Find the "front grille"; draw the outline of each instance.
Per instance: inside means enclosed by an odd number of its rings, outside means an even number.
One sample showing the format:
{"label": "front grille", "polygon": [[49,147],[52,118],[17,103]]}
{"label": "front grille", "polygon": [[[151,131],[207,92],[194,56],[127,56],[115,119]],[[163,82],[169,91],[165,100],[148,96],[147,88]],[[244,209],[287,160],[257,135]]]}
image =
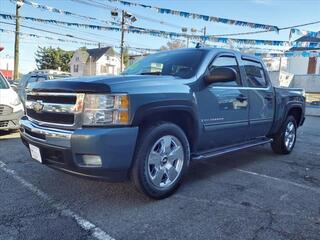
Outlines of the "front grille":
{"label": "front grille", "polygon": [[13,111],[14,110],[10,107],[5,105],[0,105],[0,115],[7,115],[12,113]]}
{"label": "front grille", "polygon": [[27,95],[27,100],[32,101],[39,101],[39,100],[45,103],[53,103],[70,104],[75,104],[77,99],[77,97],[73,95],[67,96],[58,96],[52,95],[54,96],[48,95]]}
{"label": "front grille", "polygon": [[26,109],[27,116],[32,120],[42,125],[53,126],[59,125],[65,128],[76,128],[77,122],[77,118],[80,114],[82,110],[84,94],[66,93],[44,93],[35,92],[27,94]]}
{"label": "front grille", "polygon": [[26,128],[24,130],[26,134],[27,134],[33,137],[40,139],[45,140],[45,135],[38,133],[33,132],[29,130]]}
{"label": "front grille", "polygon": [[43,112],[39,113],[32,109],[27,109],[27,116],[28,116],[35,120],[43,122],[61,124],[65,124],[70,125],[74,124],[74,114],[65,114],[57,113]]}
{"label": "front grille", "polygon": [[4,128],[8,126],[9,122],[10,121],[0,121],[0,128]]}

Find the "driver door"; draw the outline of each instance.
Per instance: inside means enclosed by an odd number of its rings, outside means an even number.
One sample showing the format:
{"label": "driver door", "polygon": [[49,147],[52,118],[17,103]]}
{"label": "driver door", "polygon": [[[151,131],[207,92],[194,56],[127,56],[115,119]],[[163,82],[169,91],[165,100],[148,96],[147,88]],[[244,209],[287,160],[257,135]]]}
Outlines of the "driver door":
{"label": "driver door", "polygon": [[249,115],[248,94],[248,90],[243,88],[241,76],[237,58],[232,54],[224,54],[216,57],[210,65],[209,70],[218,67],[226,67],[233,68],[237,73],[236,78],[229,81],[219,82],[213,82],[205,87],[197,93],[197,97],[201,122],[203,126],[203,141],[200,143],[203,149],[215,148],[240,143],[247,140],[247,133],[249,128],[248,113]]}

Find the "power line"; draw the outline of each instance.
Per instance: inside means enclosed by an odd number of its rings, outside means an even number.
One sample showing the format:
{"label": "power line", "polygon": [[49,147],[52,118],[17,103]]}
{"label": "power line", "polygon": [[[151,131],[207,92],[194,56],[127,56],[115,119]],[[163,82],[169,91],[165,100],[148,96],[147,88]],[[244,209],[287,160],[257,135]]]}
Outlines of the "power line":
{"label": "power line", "polygon": [[[104,3],[98,2],[94,0],[90,0],[90,2],[88,2],[84,0],[69,0],[71,1],[80,3],[88,5],[99,8],[104,7],[105,9],[112,10],[116,8],[112,6]],[[148,17],[138,14],[135,13],[133,14],[139,18],[149,21],[164,25],[171,27],[181,29],[185,27],[181,26],[167,22],[163,21],[159,21],[159,20]],[[118,9],[122,11],[125,10],[125,9],[117,7],[116,9]]]}
{"label": "power line", "polygon": [[106,1],[117,3],[119,3],[126,6],[135,6],[142,7],[145,9],[149,9],[154,10],[158,13],[165,14],[170,14],[176,16],[187,18],[197,19],[201,20],[219,23],[228,24],[236,26],[244,26],[252,28],[272,29],[277,32],[278,28],[278,27],[273,25],[263,24],[244,21],[237,20],[218,17],[206,15],[195,13],[164,8],[143,4],[136,2],[127,1],[121,0],[108,0]]}
{"label": "power line", "polygon": [[[51,41],[55,41],[67,43],[74,43],[88,45],[97,45],[91,42],[80,42],[72,40],[71,42],[67,40],[63,39],[59,39],[46,36],[36,34],[32,34],[21,32],[18,33],[18,34],[23,36],[27,36],[39,38],[44,38]],[[134,47],[126,46],[126,48],[131,49],[137,51],[159,51],[159,49],[145,48]],[[7,32],[14,33],[17,31],[5,29],[0,28],[0,32]],[[106,44],[107,46],[111,46],[107,43],[103,43],[102,41],[102,44]],[[112,46],[115,48],[121,48],[118,46]]]}
{"label": "power line", "polygon": [[48,40],[56,40],[60,42],[66,42],[82,44],[89,45],[97,45],[97,44],[90,42],[79,42],[74,40],[70,40],[64,39],[54,38],[46,36],[36,34],[32,34],[23,32],[18,32],[14,30],[11,30],[0,28],[0,32],[11,33],[16,33],[21,36],[35,37],[38,38],[44,38]]}
{"label": "power line", "polygon": [[[62,36],[76,39],[86,41],[95,43],[99,43],[98,41],[82,38],[78,37],[68,34],[63,34],[47,30],[37,28],[23,25],[19,25],[22,27],[38,31],[46,32],[47,33],[54,34]],[[0,23],[1,23],[5,24],[14,26],[16,25],[12,23],[8,23],[6,22],[0,21]]]}
{"label": "power line", "polygon": [[[89,16],[87,16],[80,14],[60,9],[39,4],[35,2],[32,2],[28,0],[23,0],[23,3],[36,8],[49,11],[54,13],[63,14],[68,15],[66,16],[71,16],[84,19],[86,20],[90,20],[102,22],[106,24],[113,25],[117,25],[119,26],[120,24],[116,22],[110,21],[105,20]],[[15,4],[16,4],[20,1],[18,0],[8,0],[11,2]]]}

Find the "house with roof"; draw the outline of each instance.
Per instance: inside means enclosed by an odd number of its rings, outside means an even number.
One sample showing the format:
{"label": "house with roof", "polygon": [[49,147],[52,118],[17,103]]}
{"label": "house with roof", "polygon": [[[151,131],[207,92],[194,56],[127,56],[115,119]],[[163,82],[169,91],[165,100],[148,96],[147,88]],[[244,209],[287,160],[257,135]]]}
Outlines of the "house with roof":
{"label": "house with roof", "polygon": [[[287,66],[287,71],[290,73],[297,75],[316,74],[320,74],[320,57],[308,57],[298,56],[294,56],[289,58],[288,57]],[[288,51],[293,53],[300,52],[308,51],[320,53],[320,48],[300,47],[293,47]],[[296,40],[296,42],[318,43],[320,44],[320,38],[307,36],[303,36]]]}
{"label": "house with roof", "polygon": [[72,76],[80,76],[103,75],[116,75],[120,73],[120,57],[118,53],[111,47],[104,47],[102,48],[97,48],[91,49],[81,48],[76,50],[70,62],[70,71]]}

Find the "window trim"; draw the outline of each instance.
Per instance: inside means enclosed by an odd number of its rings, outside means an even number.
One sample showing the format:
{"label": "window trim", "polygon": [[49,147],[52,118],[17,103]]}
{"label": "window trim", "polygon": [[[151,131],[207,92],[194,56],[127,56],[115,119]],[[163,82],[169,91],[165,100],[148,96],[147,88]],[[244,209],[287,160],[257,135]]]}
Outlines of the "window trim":
{"label": "window trim", "polygon": [[214,56],[208,65],[206,71],[206,73],[210,72],[210,67],[217,58],[222,57],[231,57],[235,58],[236,62],[237,63],[239,72],[238,72],[240,83],[241,85],[236,86],[220,85],[215,85],[211,87],[226,87],[231,88],[231,87],[235,88],[235,87],[239,88],[240,87],[244,87],[244,80],[243,82],[241,71],[239,62],[237,56],[235,54],[228,52],[221,52]]}
{"label": "window trim", "polygon": [[[270,82],[267,77],[266,71],[264,67],[264,66],[261,61],[253,59],[253,58],[242,57],[243,62],[244,60],[243,65],[244,71],[246,78],[247,83],[249,88],[267,89],[271,86]],[[263,71],[263,73],[266,84],[265,86],[251,86],[249,85],[250,83],[247,78],[248,78],[248,76],[246,72],[245,67],[246,66],[245,61],[249,62],[253,62],[259,64],[260,64]]]}

